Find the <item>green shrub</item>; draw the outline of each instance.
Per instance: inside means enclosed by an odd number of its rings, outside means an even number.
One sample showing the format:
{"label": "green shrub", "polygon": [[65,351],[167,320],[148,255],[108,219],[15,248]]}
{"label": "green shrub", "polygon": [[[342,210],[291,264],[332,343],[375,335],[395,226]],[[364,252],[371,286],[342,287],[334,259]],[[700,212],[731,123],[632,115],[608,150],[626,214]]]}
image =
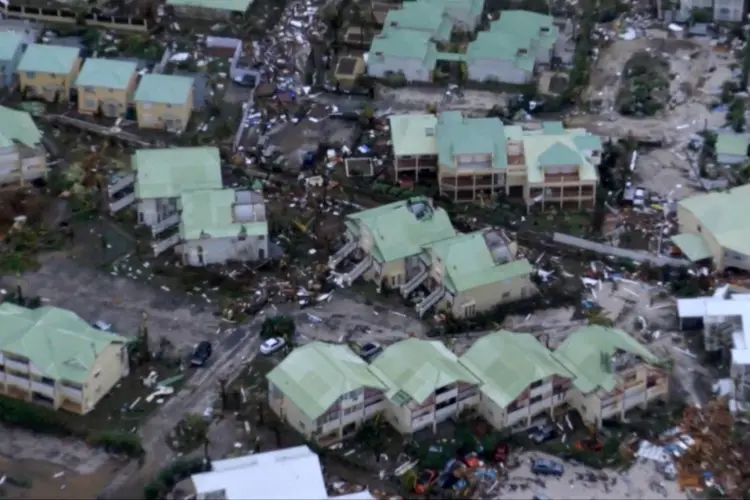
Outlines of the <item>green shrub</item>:
{"label": "green shrub", "polygon": [[92,435],[88,440],[89,444],[101,448],[110,453],[126,455],[132,458],[139,458],[145,455],[145,451],[138,435],[124,432],[112,431],[105,431]]}
{"label": "green shrub", "polygon": [[50,409],[23,401],[2,396],[0,396],[0,422],[32,431],[45,434],[49,434],[66,437],[79,434],[68,423],[61,419],[59,414],[55,411]]}
{"label": "green shrub", "polygon": [[180,459],[172,463],[160,471],[155,478],[144,487],[144,500],[157,500],[163,497],[172,490],[177,483],[189,477],[194,474],[202,472],[206,469],[202,457],[188,459]]}

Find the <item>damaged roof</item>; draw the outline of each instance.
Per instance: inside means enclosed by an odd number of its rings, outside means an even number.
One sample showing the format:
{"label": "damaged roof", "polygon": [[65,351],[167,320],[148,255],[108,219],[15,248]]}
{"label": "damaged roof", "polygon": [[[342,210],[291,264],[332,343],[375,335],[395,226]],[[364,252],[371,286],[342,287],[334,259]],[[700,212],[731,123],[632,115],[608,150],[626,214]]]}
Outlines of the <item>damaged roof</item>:
{"label": "damaged roof", "polygon": [[33,148],[40,144],[42,139],[42,133],[36,125],[31,115],[27,112],[0,106],[0,148],[9,147],[16,141],[21,143],[28,147]]}
{"label": "damaged roof", "polygon": [[124,337],[113,333],[97,330],[71,311],[49,306],[30,309],[7,303],[0,304],[0,320],[2,324],[0,331],[0,351],[28,358],[31,364],[45,376],[54,379],[82,383],[87,380],[91,368],[100,354],[113,343],[125,343],[129,341]]}
{"label": "damaged roof", "polygon": [[183,240],[192,240],[204,237],[217,238],[227,238],[236,237],[241,234],[248,236],[268,235],[268,229],[265,213],[265,206],[262,199],[243,201],[244,194],[255,195],[250,192],[237,192],[233,189],[208,189],[181,193],[179,206],[181,211],[180,235]]}
{"label": "damaged roof", "polygon": [[132,168],[136,171],[135,194],[137,199],[177,198],[183,193],[191,191],[218,189],[222,188],[221,162],[218,147],[188,147],[186,148],[142,149],[136,151],[132,158]]}
{"label": "damaged roof", "polygon": [[350,392],[366,388],[386,390],[386,385],[369,370],[366,362],[344,345],[330,344],[318,341],[314,341],[301,347],[296,348],[277,366],[267,375],[267,379],[302,411],[310,419],[316,419],[326,412],[340,397]]}
{"label": "damaged roof", "polygon": [[459,361],[481,381],[480,391],[501,407],[505,408],[521,394],[531,384],[554,375],[570,379],[575,376],[555,358],[550,350],[529,333],[514,333],[501,330],[484,336],[476,341]]}

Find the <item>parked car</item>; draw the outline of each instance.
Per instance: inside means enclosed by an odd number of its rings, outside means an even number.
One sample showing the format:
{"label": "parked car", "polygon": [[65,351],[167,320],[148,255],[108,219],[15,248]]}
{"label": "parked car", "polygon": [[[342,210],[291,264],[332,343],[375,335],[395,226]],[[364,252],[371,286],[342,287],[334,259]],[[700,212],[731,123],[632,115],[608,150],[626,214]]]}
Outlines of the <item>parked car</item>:
{"label": "parked car", "polygon": [[547,459],[533,459],[531,465],[531,469],[534,474],[553,476],[561,477],[564,473],[564,466],[559,462]]}
{"label": "parked car", "polygon": [[360,355],[365,361],[369,361],[381,353],[383,349],[381,345],[375,342],[367,342],[360,346]]}
{"label": "parked car", "polygon": [[546,424],[542,425],[539,425],[532,427],[528,436],[530,440],[531,440],[539,444],[549,441],[557,437],[558,432],[556,427],[552,424]]}
{"label": "parked car", "polygon": [[191,366],[201,367],[205,365],[210,357],[212,353],[212,344],[208,341],[201,341],[196,347],[191,358]]}
{"label": "parked car", "polygon": [[102,331],[108,332],[112,329],[112,325],[109,323],[103,320],[98,320],[94,322],[93,321],[92,326],[95,328]]}
{"label": "parked car", "polygon": [[286,344],[285,339],[278,337],[274,337],[266,340],[261,344],[260,348],[260,352],[265,355],[269,355],[283,348]]}
{"label": "parked car", "polygon": [[424,494],[428,492],[437,481],[438,477],[437,471],[430,469],[426,469],[420,473],[416,480],[414,491],[419,494]]}

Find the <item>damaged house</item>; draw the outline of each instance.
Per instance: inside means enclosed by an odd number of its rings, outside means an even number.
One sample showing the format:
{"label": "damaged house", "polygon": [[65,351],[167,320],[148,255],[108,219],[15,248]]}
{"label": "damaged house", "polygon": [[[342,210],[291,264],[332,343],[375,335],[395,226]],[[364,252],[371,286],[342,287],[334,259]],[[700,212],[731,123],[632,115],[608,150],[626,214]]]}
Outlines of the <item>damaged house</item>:
{"label": "damaged house", "polygon": [[36,179],[45,178],[47,174],[46,159],[46,152],[42,144],[42,133],[37,127],[33,119],[29,113],[0,106],[0,184],[18,184],[23,185]]}
{"label": "damaged house", "polygon": [[343,271],[339,275],[342,282],[350,283],[362,276],[378,285],[399,290],[405,299],[415,296],[416,310],[422,316],[434,307],[449,311],[457,317],[470,317],[503,303],[515,301],[536,294],[536,289],[530,280],[532,269],[527,259],[517,259],[517,247],[503,232],[483,231],[466,234],[456,233],[444,209],[434,207],[430,199],[419,197],[348,215],[345,243],[329,260],[330,269]]}

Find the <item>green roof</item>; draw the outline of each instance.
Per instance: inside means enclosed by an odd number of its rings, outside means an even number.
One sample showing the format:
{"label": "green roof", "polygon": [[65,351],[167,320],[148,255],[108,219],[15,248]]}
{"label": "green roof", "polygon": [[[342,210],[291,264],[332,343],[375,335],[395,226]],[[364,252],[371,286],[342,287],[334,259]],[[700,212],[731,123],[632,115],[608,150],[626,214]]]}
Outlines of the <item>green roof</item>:
{"label": "green roof", "polygon": [[197,7],[207,9],[240,12],[245,12],[253,2],[253,0],[167,0],[167,4],[178,7]]}
{"label": "green roof", "polygon": [[712,253],[708,244],[701,235],[691,234],[686,233],[673,236],[671,238],[672,243],[676,245],[685,256],[692,261],[695,262],[710,258],[712,257]]}
{"label": "green roof", "polygon": [[91,368],[99,354],[112,343],[127,343],[127,338],[116,334],[97,330],[72,312],[54,307],[43,307],[36,309],[28,309],[4,302],[0,307],[0,317],[3,325],[0,331],[0,350],[15,355],[26,357],[44,376],[58,380],[62,379],[83,384],[87,379]]}
{"label": "green roof", "polygon": [[368,365],[345,345],[337,345],[314,341],[304,346],[296,348],[277,366],[267,375],[267,379],[302,411],[309,419],[316,419],[326,412],[341,396],[349,392],[365,388],[379,389],[384,391],[388,388],[368,369]]}
{"label": "green roof", "polygon": [[84,63],[82,68],[76,80],[76,85],[83,87],[94,87],[118,90],[127,90],[133,76],[137,70],[137,62],[113,60],[96,58],[88,58]]}
{"label": "green roof", "polygon": [[24,38],[21,34],[11,31],[2,31],[0,34],[0,61],[12,61],[16,55],[18,47],[24,43]]}
{"label": "green roof", "polygon": [[589,393],[599,388],[609,392],[615,388],[616,382],[611,367],[604,361],[609,359],[620,350],[638,356],[646,363],[655,364],[661,361],[631,336],[622,330],[597,326],[587,326],[569,335],[567,339],[554,351],[554,357],[576,376],[572,383],[584,394]]}
{"label": "green roof", "polygon": [[460,362],[474,374],[482,383],[479,390],[502,408],[506,407],[513,401],[531,384],[554,375],[572,379],[573,375],[554,357],[551,351],[529,334],[498,331],[484,336],[475,342],[467,352],[460,358]]}
{"label": "green roof", "polygon": [[512,61],[516,68],[529,72],[533,72],[535,65],[535,56],[532,50],[530,39],[526,37],[499,32],[483,31],[478,33],[476,40],[469,44],[466,55],[469,61],[480,60],[489,60]]}
{"label": "green roof", "polygon": [[180,235],[183,240],[195,240],[203,237],[220,238],[231,238],[243,234],[250,236],[268,235],[268,229],[265,213],[265,205],[263,199],[250,191],[242,191],[238,192],[232,189],[213,189],[185,192],[181,194],[180,201],[181,216],[180,229]]}
{"label": "green roof", "polygon": [[41,143],[42,135],[30,114],[24,111],[16,110],[2,106],[0,106],[0,147],[8,147],[17,141],[31,148],[35,147]]}
{"label": "green roof", "polygon": [[716,146],[716,153],[719,155],[727,155],[747,157],[748,153],[748,146],[750,146],[750,138],[746,135],[726,133],[721,133],[717,135]]}
{"label": "green roof", "polygon": [[186,192],[199,190],[222,189],[221,161],[218,148],[212,147],[189,147],[187,148],[150,149],[137,150],[132,159],[132,166],[136,173],[135,193],[137,198],[142,199],[165,198],[175,198]]}
{"label": "green roof", "polygon": [[422,404],[437,389],[456,382],[462,382],[470,384],[479,384],[479,380],[465,367],[458,362],[458,358],[441,341],[432,341],[410,338],[387,347],[370,365],[370,370],[388,386],[387,397],[398,404],[406,404],[410,399]]}
{"label": "green roof", "polygon": [[146,74],[141,77],[140,82],[134,95],[134,101],[143,102],[181,105],[189,103],[190,95],[194,82],[193,78],[185,76],[157,74]]}
{"label": "green roof", "polygon": [[492,155],[492,168],[507,168],[507,144],[502,122],[497,118],[465,118],[460,111],[441,112],[438,118],[437,133],[437,139],[439,154],[439,162],[441,166],[455,168],[454,155],[473,154],[487,154]]}
{"label": "green roof", "polygon": [[455,10],[460,10],[466,12],[471,17],[475,17],[481,15],[484,9],[485,1],[483,0],[425,0],[423,2],[442,7],[448,11]]}
{"label": "green roof", "polygon": [[535,12],[520,10],[506,10],[501,12],[499,19],[490,24],[490,32],[500,32],[512,35],[518,37],[523,37],[531,41],[531,46],[535,52],[540,49],[551,49],[559,38],[559,29],[555,26],[553,17]]}
{"label": "green roof", "polygon": [[591,151],[589,140],[584,141],[585,149],[581,150],[576,143],[577,136],[569,133],[557,135],[545,134],[525,134],[523,140],[525,157],[527,168],[527,180],[531,183],[543,183],[545,167],[560,165],[579,165],[578,175],[581,181],[598,181],[598,169],[586,158],[585,151]]}
{"label": "green roof", "polygon": [[16,71],[23,72],[34,72],[58,74],[68,74],[73,70],[75,63],[78,59],[80,54],[80,48],[53,45],[39,44],[31,44],[26,49],[20,61]]}
{"label": "green roof", "polygon": [[703,231],[709,232],[723,248],[738,252],[746,255],[750,253],[750,234],[746,226],[727,214],[750,213],[750,185],[745,185],[721,192],[715,192],[693,196],[679,201],[678,206],[692,213],[702,227]]}
{"label": "green roof", "polygon": [[437,118],[434,114],[407,114],[403,115],[393,115],[389,116],[390,131],[394,155],[398,156],[409,155],[437,155],[437,149],[436,134]]}
{"label": "green roof", "polygon": [[388,262],[419,254],[423,251],[423,247],[427,246],[437,241],[454,236],[456,233],[445,210],[431,206],[428,199],[420,197],[410,199],[392,203],[350,215],[349,219],[365,227],[372,236],[373,242],[372,255],[378,262]]}
{"label": "green roof", "polygon": [[453,23],[445,13],[445,9],[438,5],[434,5],[424,0],[417,0],[413,2],[405,2],[401,8],[390,10],[387,14],[384,23],[384,27],[403,29],[407,29],[427,32],[435,39],[443,41],[450,41]]}
{"label": "green roof", "polygon": [[454,293],[470,290],[488,284],[503,281],[530,274],[532,270],[530,263],[525,259],[510,262],[502,264],[497,264],[485,239],[485,231],[473,232],[475,233],[462,234],[432,244],[430,248],[441,261],[445,269],[444,283],[448,290]]}
{"label": "green roof", "polygon": [[425,68],[432,70],[435,65],[437,52],[435,43],[432,40],[431,34],[420,31],[405,29],[401,29],[390,27],[385,27],[383,31],[377,36],[372,41],[369,52],[369,57],[375,59],[382,57],[389,57],[414,58],[422,60]]}

